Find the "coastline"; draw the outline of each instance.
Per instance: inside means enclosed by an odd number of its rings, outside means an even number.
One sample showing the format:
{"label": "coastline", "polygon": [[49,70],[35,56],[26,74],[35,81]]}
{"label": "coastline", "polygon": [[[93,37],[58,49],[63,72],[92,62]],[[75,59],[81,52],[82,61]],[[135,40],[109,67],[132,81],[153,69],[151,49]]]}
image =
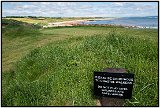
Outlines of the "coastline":
{"label": "coastline", "polygon": [[[43,28],[56,27],[60,27],[75,26],[111,26],[120,27],[127,28],[142,29],[159,29],[156,27],[150,27],[136,26],[132,26],[117,24],[84,24],[82,23],[91,21],[91,19],[87,20],[80,20],[66,21],[60,22],[50,23],[49,22],[47,26],[43,26]],[[100,20],[105,20],[103,19],[97,19]],[[94,21],[93,18],[92,21]],[[80,24],[81,22],[82,24]]]}
{"label": "coastline", "polygon": [[[92,21],[103,20],[111,20],[116,18],[100,18],[98,19],[90,19],[80,20],[76,20],[68,21],[58,22],[48,23],[48,25],[47,26],[43,26],[43,28],[53,27],[66,26],[73,26],[80,25],[80,23]],[[84,25],[84,24],[83,23],[83,25]]]}
{"label": "coastline", "polygon": [[43,26],[43,28],[53,27],[64,26],[71,26],[79,24],[79,23],[89,21],[87,20],[74,20],[70,21],[66,21],[60,22],[48,23],[48,26]]}

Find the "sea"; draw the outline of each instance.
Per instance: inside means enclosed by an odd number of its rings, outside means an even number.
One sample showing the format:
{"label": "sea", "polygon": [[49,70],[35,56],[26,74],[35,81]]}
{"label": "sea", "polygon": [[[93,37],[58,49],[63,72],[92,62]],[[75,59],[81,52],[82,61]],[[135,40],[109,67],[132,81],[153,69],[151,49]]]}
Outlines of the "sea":
{"label": "sea", "polygon": [[158,29],[158,16],[148,16],[146,17],[127,17],[115,18],[108,20],[103,20],[105,19],[101,20],[95,20],[84,22],[82,23],[85,24],[104,24],[119,25],[126,26],[130,26],[135,27],[133,26],[140,28],[149,28]]}

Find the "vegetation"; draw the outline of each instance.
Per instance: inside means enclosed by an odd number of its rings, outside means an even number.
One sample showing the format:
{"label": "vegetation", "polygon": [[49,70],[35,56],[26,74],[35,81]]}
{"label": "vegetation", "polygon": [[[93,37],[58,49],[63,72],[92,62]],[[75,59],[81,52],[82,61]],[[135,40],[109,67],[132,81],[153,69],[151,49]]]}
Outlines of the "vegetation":
{"label": "vegetation", "polygon": [[[80,20],[88,20],[101,19],[106,18],[104,17],[45,17],[39,16],[41,17],[31,16],[5,16],[7,17],[3,17],[3,19],[7,19],[19,21],[27,23],[34,24],[41,26],[48,25],[48,23],[61,22],[65,21]],[[107,18],[111,18],[113,17],[105,17]]]}
{"label": "vegetation", "polygon": [[2,19],[8,19],[15,20],[28,23],[34,24],[42,26],[44,25],[48,25],[48,23],[59,22],[65,21],[80,20],[90,19],[90,17],[87,17],[85,18],[86,17],[82,18],[84,17],[80,18],[82,17],[72,18],[68,17],[64,18],[60,17],[54,17],[56,18],[52,17],[54,18],[50,17],[41,17],[27,16],[28,17],[18,16],[20,17],[14,16],[16,17],[10,16],[12,17],[6,17]]}
{"label": "vegetation", "polygon": [[[9,25],[5,25],[2,29],[2,100],[2,106],[96,106],[96,98],[92,95],[93,83],[93,71],[100,71],[104,68],[110,67],[121,68],[126,68],[130,72],[135,74],[135,79],[132,100],[126,100],[125,106],[158,106],[158,30],[154,29],[131,29],[109,26],[105,27],[95,26],[63,27],[40,29],[35,28],[31,30],[29,25],[19,24],[15,27],[13,23]],[[23,27],[25,27],[21,30],[17,30]]]}

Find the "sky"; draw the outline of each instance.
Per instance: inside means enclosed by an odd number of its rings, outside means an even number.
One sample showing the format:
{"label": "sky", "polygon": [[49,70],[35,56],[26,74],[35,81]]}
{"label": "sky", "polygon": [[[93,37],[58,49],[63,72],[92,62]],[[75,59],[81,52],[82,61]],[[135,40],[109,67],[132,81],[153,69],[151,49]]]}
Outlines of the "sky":
{"label": "sky", "polygon": [[2,2],[2,16],[37,16],[56,17],[125,17],[144,16],[158,16],[158,2]]}

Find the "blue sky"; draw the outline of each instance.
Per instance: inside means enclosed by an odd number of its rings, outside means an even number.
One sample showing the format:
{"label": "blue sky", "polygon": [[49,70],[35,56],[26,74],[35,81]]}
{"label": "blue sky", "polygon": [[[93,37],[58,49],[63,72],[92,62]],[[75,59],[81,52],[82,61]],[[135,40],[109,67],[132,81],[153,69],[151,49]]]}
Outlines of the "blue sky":
{"label": "blue sky", "polygon": [[158,16],[158,2],[2,2],[2,16],[39,16],[58,17],[122,17],[141,16]]}

